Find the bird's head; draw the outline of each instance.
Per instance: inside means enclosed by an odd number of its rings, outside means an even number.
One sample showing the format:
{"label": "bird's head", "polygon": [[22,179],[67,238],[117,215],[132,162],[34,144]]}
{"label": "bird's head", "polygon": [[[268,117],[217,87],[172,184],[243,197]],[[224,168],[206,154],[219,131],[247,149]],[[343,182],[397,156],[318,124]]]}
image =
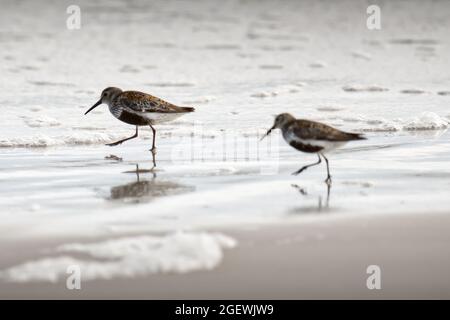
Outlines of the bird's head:
{"label": "bird's head", "polygon": [[109,87],[103,90],[100,99],[84,114],[86,115],[100,105],[104,103],[108,105],[118,96],[122,93],[122,90],[118,88],[114,87]]}
{"label": "bird's head", "polygon": [[279,128],[280,129],[284,127],[287,124],[295,120],[295,119],[291,114],[287,113],[283,113],[276,116],[273,125],[261,139],[262,140],[263,139],[270,134],[272,130]]}

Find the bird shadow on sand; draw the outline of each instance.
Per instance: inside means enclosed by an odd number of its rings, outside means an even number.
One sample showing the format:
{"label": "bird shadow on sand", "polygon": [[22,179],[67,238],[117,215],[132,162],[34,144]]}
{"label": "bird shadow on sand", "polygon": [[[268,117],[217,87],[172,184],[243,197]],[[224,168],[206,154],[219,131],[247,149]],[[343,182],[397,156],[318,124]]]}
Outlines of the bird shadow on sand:
{"label": "bird shadow on sand", "polygon": [[330,211],[330,204],[331,184],[326,183],[326,191],[317,195],[311,195],[307,192],[306,188],[300,186],[296,184],[291,184],[291,187],[299,193],[302,198],[306,198],[317,197],[317,206],[301,206],[293,208],[288,212],[291,214],[296,214],[315,213],[326,212]]}
{"label": "bird shadow on sand", "polygon": [[115,186],[110,189],[110,195],[108,199],[116,201],[121,200],[128,203],[136,203],[149,202],[160,197],[169,196],[194,191],[196,187],[181,184],[157,178],[157,172],[153,167],[150,169],[140,169],[137,163],[135,170],[123,172],[126,173],[134,173],[136,176],[136,181],[121,185]]}

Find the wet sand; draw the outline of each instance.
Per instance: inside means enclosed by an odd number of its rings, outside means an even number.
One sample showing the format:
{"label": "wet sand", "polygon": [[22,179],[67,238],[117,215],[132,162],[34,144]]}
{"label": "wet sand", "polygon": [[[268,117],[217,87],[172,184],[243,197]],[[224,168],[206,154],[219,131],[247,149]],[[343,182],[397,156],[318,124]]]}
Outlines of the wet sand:
{"label": "wet sand", "polygon": [[[212,159],[180,163],[167,161],[171,144],[162,138],[157,172],[136,174],[136,162],[145,170],[149,161],[142,152],[148,141],[142,141],[117,149],[122,161],[104,160],[109,148],[85,148],[75,155],[72,148],[40,151],[10,150],[3,162],[3,178],[10,182],[1,199],[9,211],[4,212],[0,230],[1,249],[0,270],[0,298],[113,298],[117,299],[232,298],[450,298],[450,283],[446,274],[450,263],[449,246],[448,176],[446,169],[449,145],[448,133],[430,135],[402,136],[373,136],[362,146],[348,147],[331,156],[333,180],[329,196],[324,182],[325,168],[320,166],[297,177],[290,174],[307,160],[280,143],[278,152],[281,156],[274,172],[264,175],[262,169],[271,161],[221,161]],[[366,289],[366,268],[370,265],[381,266],[383,288],[379,291]],[[65,289],[68,265],[81,265],[82,291],[72,291]],[[236,246],[224,245],[215,234],[237,242]],[[184,236],[173,236],[183,230]],[[6,272],[15,270],[12,277]],[[40,185],[40,193],[33,191]]]}
{"label": "wet sand", "polygon": [[[450,298],[450,281],[447,273],[450,268],[450,217],[445,214],[422,214],[397,215],[328,217],[324,215],[313,222],[255,227],[256,229],[221,231],[235,238],[239,243],[238,247],[226,253],[223,263],[213,270],[183,274],[170,274],[104,281],[83,282],[81,290],[66,290],[64,280],[54,284],[42,283],[14,284],[2,283],[0,298],[51,298],[76,299],[80,298],[95,299],[101,298],[116,299],[273,299],[444,299]],[[369,290],[366,286],[367,275],[366,268],[370,265],[378,265],[381,269],[381,290]]]}

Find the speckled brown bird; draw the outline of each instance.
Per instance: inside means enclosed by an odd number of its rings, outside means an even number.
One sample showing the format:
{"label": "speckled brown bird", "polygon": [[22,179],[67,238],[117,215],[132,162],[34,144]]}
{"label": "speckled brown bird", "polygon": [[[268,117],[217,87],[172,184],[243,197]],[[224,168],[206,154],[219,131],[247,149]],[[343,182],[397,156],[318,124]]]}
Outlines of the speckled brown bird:
{"label": "speckled brown bird", "polygon": [[354,140],[362,140],[367,139],[360,134],[345,132],[334,128],[325,124],[313,121],[301,119],[297,119],[289,113],[279,114],[275,119],[274,124],[263,137],[270,134],[273,129],[281,129],[284,140],[292,147],[300,151],[308,153],[316,153],[318,156],[318,162],[305,166],[292,174],[297,175],[308,168],[317,165],[321,163],[321,156],[326,161],[327,169],[327,178],[324,182],[331,183],[331,177],[329,167],[329,162],[324,154],[342,146],[348,142]]}
{"label": "speckled brown bird", "polygon": [[138,137],[138,130],[139,126],[149,126],[152,130],[153,134],[152,153],[154,154],[156,149],[155,145],[156,131],[153,125],[173,120],[187,113],[193,112],[195,109],[191,107],[179,107],[149,94],[137,91],[124,91],[115,87],[109,87],[103,90],[99,101],[92,106],[85,114],[86,115],[95,108],[104,103],[108,105],[110,111],[114,117],[128,124],[136,125],[136,132],[134,136],[106,145],[111,146],[121,145],[124,142]]}

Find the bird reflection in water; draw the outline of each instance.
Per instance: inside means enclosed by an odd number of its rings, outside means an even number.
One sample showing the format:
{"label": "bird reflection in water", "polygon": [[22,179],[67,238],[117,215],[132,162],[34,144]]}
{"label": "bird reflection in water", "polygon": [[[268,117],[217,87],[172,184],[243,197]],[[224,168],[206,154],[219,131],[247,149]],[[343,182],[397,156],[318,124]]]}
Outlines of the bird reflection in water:
{"label": "bird reflection in water", "polygon": [[[164,180],[158,180],[154,168],[148,169],[139,169],[139,165],[136,165],[136,170],[124,172],[127,173],[136,173],[136,181],[122,185],[112,187],[110,191],[110,200],[124,200],[137,203],[150,201],[156,198],[183,193],[195,190],[193,186],[188,186]],[[151,179],[142,179],[141,175],[145,173],[151,174]]]}
{"label": "bird reflection in water", "polygon": [[[326,196],[325,201],[323,201],[323,197],[322,195],[318,195],[318,203],[316,207],[299,207],[294,209],[292,213],[300,213],[315,212],[328,211],[329,209],[329,203],[331,188],[331,184],[325,184],[327,185]],[[292,184],[291,186],[298,191],[301,195],[306,197],[310,196],[306,190],[306,189],[296,184]]]}

